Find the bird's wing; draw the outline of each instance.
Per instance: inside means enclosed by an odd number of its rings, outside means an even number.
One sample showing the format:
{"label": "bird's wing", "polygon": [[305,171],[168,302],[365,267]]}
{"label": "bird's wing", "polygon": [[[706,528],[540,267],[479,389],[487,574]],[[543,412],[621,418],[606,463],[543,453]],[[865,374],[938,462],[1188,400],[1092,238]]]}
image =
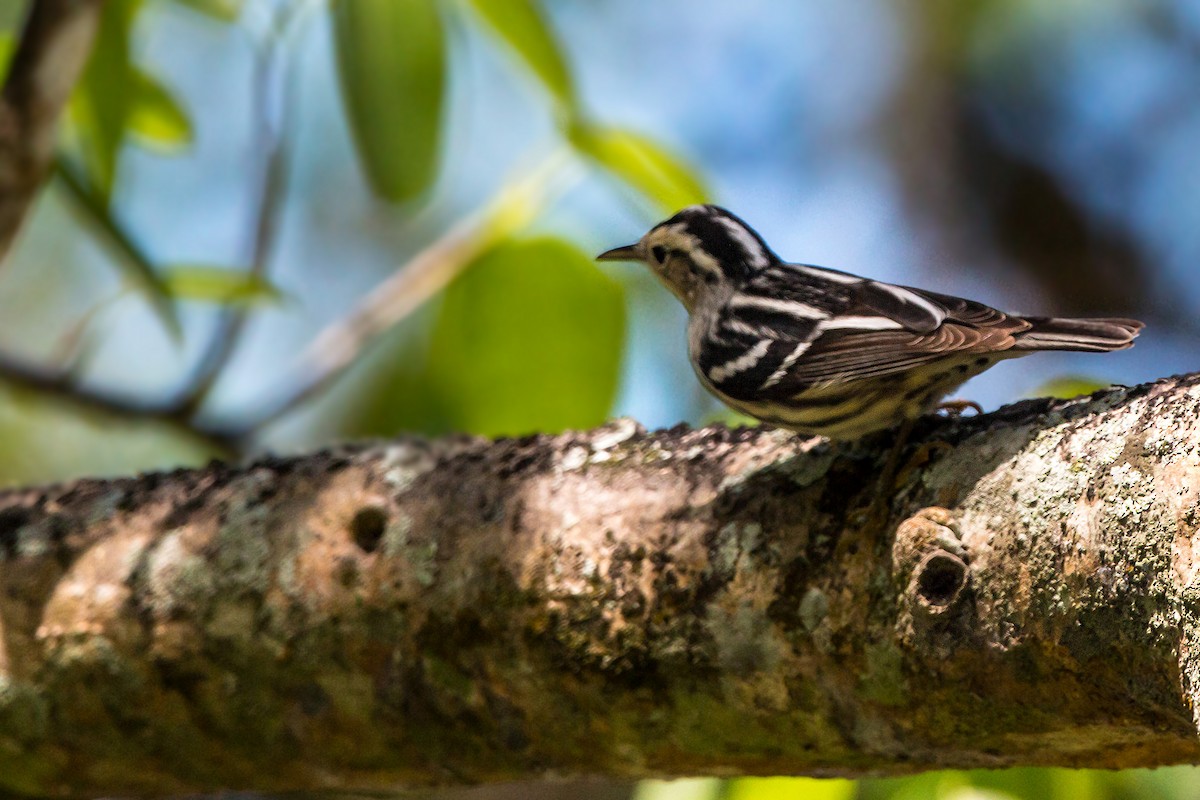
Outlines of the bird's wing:
{"label": "bird's wing", "polygon": [[[910,287],[877,281],[830,269],[806,265],[787,265],[792,274],[827,286],[833,284],[845,296],[845,303],[837,313],[849,317],[861,317],[864,325],[885,324],[876,318],[889,321],[913,333],[930,334],[947,321],[982,327],[1001,323],[1013,317],[983,304],[962,298]],[[777,285],[783,281],[777,278],[772,282]]]}
{"label": "bird's wing", "polygon": [[820,268],[792,267],[811,271],[806,281],[769,269],[729,299],[708,336],[701,339],[696,366],[718,391],[739,400],[783,400],[816,385],[897,375],[957,353],[1006,351],[1013,345],[1013,334],[1028,328],[1030,323],[971,300],[868,280]]}
{"label": "bird's wing", "polygon": [[782,398],[794,395],[812,386],[869,379],[886,379],[958,354],[1002,352],[1011,348],[1014,341],[1011,330],[1001,326],[977,328],[949,320],[930,334],[915,334],[906,330],[876,331],[841,329],[824,332],[815,339],[787,373],[769,393],[769,398]]}

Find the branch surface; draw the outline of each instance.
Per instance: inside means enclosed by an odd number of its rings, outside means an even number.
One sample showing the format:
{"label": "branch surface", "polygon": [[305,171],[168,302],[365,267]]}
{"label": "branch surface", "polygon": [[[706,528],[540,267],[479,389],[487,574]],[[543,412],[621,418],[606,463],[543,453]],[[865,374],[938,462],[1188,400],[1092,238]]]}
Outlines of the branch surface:
{"label": "branch surface", "polygon": [[866,775],[934,768],[1023,765],[1150,766],[1200,760],[1194,703],[1200,679],[1200,556],[1194,556],[1200,491],[1200,374],[1067,402],[1030,401],[975,420],[923,420],[909,446],[886,514],[870,511],[889,436],[841,446],[767,429],[645,432],[624,420],[591,432],[491,442],[477,439],[403,440],[286,459],[0,493],[0,789],[38,795],[169,794],[230,788],[263,790],[374,789],[598,775],[620,780],[648,776],[771,774]]}

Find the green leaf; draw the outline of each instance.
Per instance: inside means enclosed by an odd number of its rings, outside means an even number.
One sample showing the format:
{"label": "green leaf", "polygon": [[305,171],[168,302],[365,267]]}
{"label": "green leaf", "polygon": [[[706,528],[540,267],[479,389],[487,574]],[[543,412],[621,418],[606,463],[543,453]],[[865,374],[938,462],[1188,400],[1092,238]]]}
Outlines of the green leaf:
{"label": "green leaf", "polygon": [[685,206],[707,201],[708,193],[691,168],[682,161],[645,136],[623,129],[590,125],[577,125],[569,133],[570,139],[578,151],[593,160],[610,173],[654,203],[660,212],[670,214]]}
{"label": "green leaf", "polygon": [[387,366],[365,400],[346,414],[349,434],[388,435],[405,429],[431,434],[462,431],[486,435],[505,435],[596,426],[607,418],[617,390],[625,328],[623,290],[577,247],[555,238],[505,241],[479,258],[447,288],[439,306],[428,310],[433,325],[414,337],[411,326],[407,338],[380,360]]}
{"label": "green leaf", "polygon": [[194,140],[190,120],[167,89],[151,75],[137,68],[134,73],[134,91],[128,127],[142,142],[167,151],[177,151],[186,148]]}
{"label": "green leaf", "polygon": [[374,192],[392,202],[410,201],[425,192],[437,177],[446,67],[445,34],[437,0],[334,0],[334,36],[344,104],[359,157]]}
{"label": "green leaf", "polygon": [[562,50],[539,5],[535,0],[469,0],[470,4],[484,21],[504,40],[535,74],[566,111],[574,110],[576,103],[575,89],[570,71]]}
{"label": "green leaf", "polygon": [[850,780],[798,778],[750,778],[731,781],[724,795],[724,800],[796,800],[801,797],[805,800],[851,800],[857,792],[856,783]]}
{"label": "green leaf", "polygon": [[241,11],[241,0],[175,0],[178,4],[188,7],[221,22],[230,23],[236,21]]}
{"label": "green leaf", "polygon": [[482,257],[448,288],[434,329],[429,361],[429,380],[457,413],[456,428],[490,436],[595,426],[606,419],[617,390],[625,323],[622,287],[598,269],[589,255],[564,241],[544,238],[502,244]]}
{"label": "green leaf", "polygon": [[171,296],[179,299],[214,303],[222,305],[250,305],[281,300],[283,295],[281,291],[267,280],[252,273],[217,266],[188,264],[169,266],[163,270],[163,280]]}
{"label": "green leaf", "polygon": [[1051,380],[1038,387],[1030,396],[1035,397],[1051,397],[1061,399],[1071,399],[1092,394],[1107,387],[1110,383],[1083,376],[1063,376]]}
{"label": "green leaf", "polygon": [[651,780],[641,781],[637,786],[632,800],[719,800],[723,795],[724,781],[712,778],[693,778],[666,781],[660,780]]}
{"label": "green leaf", "polygon": [[11,33],[7,32],[0,32],[0,80],[6,79],[11,58],[15,49],[15,41]]}
{"label": "green leaf", "polygon": [[110,0],[103,5],[96,43],[71,103],[72,116],[77,125],[91,181],[107,205],[116,175],[120,149],[131,110],[135,77],[129,51],[130,31],[141,0]]}

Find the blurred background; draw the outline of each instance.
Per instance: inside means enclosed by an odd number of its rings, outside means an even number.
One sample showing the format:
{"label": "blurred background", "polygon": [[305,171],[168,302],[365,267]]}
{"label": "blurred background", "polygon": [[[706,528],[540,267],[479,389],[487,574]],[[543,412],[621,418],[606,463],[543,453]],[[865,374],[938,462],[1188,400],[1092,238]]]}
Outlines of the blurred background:
{"label": "blurred background", "polygon": [[[1077,394],[1114,382],[1133,384],[1200,368],[1200,224],[1200,1],[1186,0],[843,0],[839,3],[693,0],[139,0],[107,0],[99,42],[65,117],[56,168],[15,248],[0,265],[0,486],[125,473],[266,451],[290,452],[350,437],[459,431],[499,435],[589,427],[621,414],[652,427],[735,419],[700,390],[686,361],[683,311],[643,268],[592,263],[595,252],[629,242],[686,203],[716,201],[747,219],[783,257],[972,297],[1020,312],[1136,315],[1150,324],[1135,350],[1100,358],[1062,353],[1000,365],[961,392],[989,408],[1033,394]],[[1108,774],[1043,771],[924,776],[904,781],[643,784],[639,798],[734,798],[1197,797],[1200,774],[1178,770]],[[0,53],[6,61],[28,3],[0,0]]]}

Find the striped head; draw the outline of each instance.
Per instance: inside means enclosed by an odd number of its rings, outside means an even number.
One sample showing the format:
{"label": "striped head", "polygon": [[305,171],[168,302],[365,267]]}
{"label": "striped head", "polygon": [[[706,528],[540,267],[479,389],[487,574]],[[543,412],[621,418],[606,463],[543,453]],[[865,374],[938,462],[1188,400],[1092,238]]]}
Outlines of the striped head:
{"label": "striped head", "polygon": [[635,244],[610,250],[597,257],[601,260],[635,260],[644,262],[680,300],[690,312],[707,297],[726,296],[731,287],[737,287],[756,272],[779,263],[779,259],[757,233],[731,212],[714,205],[696,205],[685,208],[653,228]]}

